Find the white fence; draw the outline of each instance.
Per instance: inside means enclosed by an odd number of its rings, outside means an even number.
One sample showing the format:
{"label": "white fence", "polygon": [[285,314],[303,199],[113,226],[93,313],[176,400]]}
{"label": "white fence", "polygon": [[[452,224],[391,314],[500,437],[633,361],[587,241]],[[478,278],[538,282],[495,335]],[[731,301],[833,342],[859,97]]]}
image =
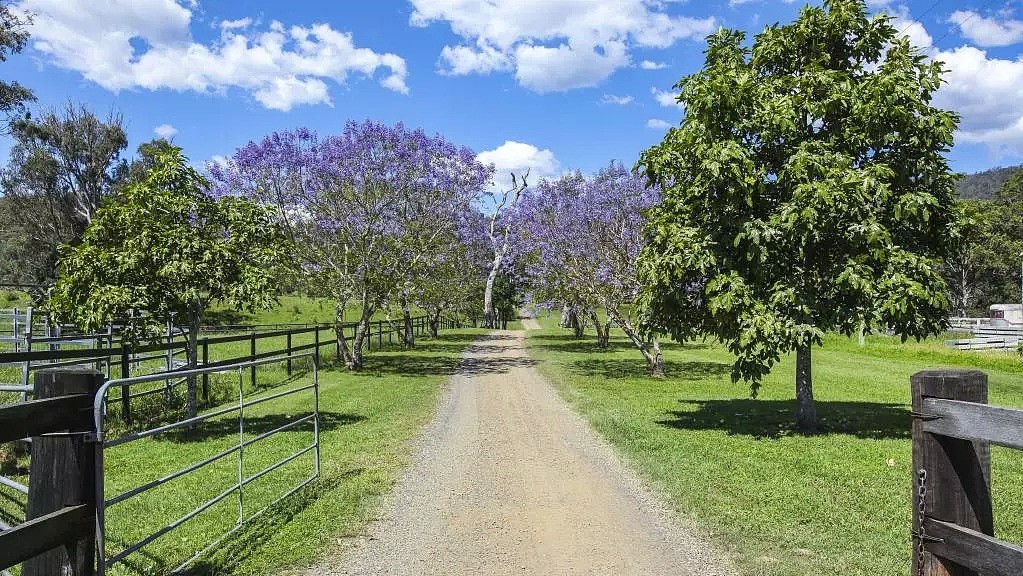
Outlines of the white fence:
{"label": "white fence", "polygon": [[1003,322],[995,323],[991,318],[950,318],[949,327],[952,332],[969,332],[974,337],[945,341],[949,346],[962,350],[1006,349],[1016,348],[1023,339],[1023,327],[1008,325]]}

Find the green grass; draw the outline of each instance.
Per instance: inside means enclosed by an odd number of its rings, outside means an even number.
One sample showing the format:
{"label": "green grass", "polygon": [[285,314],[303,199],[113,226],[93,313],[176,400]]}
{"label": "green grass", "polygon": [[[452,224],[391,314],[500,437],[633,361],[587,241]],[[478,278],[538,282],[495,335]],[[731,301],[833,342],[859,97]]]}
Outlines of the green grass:
{"label": "green grass", "polygon": [[[313,562],[341,537],[359,533],[372,514],[379,496],[387,492],[407,463],[411,440],[433,413],[442,383],[456,371],[462,352],[481,330],[444,330],[439,338],[418,337],[416,350],[404,351],[375,339],[363,371],[355,374],[330,364],[333,346],[320,349],[328,365],[320,371],[321,475],[316,481],[244,526],[213,553],[199,559],[190,571],[195,574],[257,575],[297,568]],[[108,498],[215,454],[239,442],[236,412],[204,422],[191,434],[172,433],[111,448],[106,453],[106,491]],[[111,556],[217,495],[238,480],[238,457],[234,455],[109,508],[107,554]],[[239,499],[233,495],[149,545],[112,570],[113,574],[165,574],[236,523]],[[307,454],[246,486],[243,499],[247,517],[308,476],[312,469],[312,454]],[[245,411],[246,439],[267,432],[309,412],[313,400],[309,391],[253,406]],[[256,443],[245,449],[243,473],[246,477],[312,443],[311,423]],[[249,380],[247,369],[240,378],[247,398],[255,398],[312,382],[309,367],[298,360],[289,379],[283,364],[260,367],[255,384]],[[135,426],[172,421],[184,414],[184,386],[175,387],[169,401],[161,393],[132,401]],[[260,324],[313,322],[321,309],[317,301],[286,297],[276,311],[244,320]],[[237,397],[238,374],[215,374],[211,379],[211,405],[223,405]],[[23,520],[24,501],[15,493],[0,486],[0,516],[13,524]],[[209,358],[213,361],[249,354],[249,341],[212,345]],[[109,410],[111,438],[129,428],[119,418],[118,392],[113,392]],[[7,475],[26,483],[27,457],[8,462]],[[257,352],[285,347],[285,337],[258,340]],[[294,336],[293,345],[312,343],[313,334]],[[161,361],[150,361],[132,374],[146,372]],[[298,305],[301,314],[293,317],[291,307]],[[160,387],[161,382],[133,388]],[[322,306],[332,314],[332,304]]]}
{"label": "green grass", "polygon": [[[283,502],[229,540],[218,552],[199,561],[192,571],[198,574],[262,574],[309,564],[338,538],[360,532],[373,510],[376,498],[388,491],[407,462],[410,440],[432,415],[442,382],[456,370],[462,351],[479,331],[449,331],[437,339],[421,339],[417,351],[386,350],[369,354],[365,371],[355,375],[336,367],[321,371],[322,469],[320,480]],[[210,456],[238,442],[237,414],[204,423],[194,434],[169,434],[157,439],[145,440],[107,450],[107,495],[118,493]],[[109,551],[113,553],[222,492],[237,479],[238,457],[230,456],[196,473],[179,479],[109,509]],[[238,512],[237,498],[233,495],[203,515],[153,543],[114,573],[162,574],[211,541],[218,534],[235,524]],[[245,412],[246,438],[269,431],[310,410],[311,393],[303,393],[253,407]],[[254,512],[309,474],[312,464],[311,453],[245,487],[245,509]],[[311,425],[281,433],[245,449],[244,472],[249,475],[311,443]],[[310,382],[309,374],[294,377],[286,386],[295,386]],[[259,394],[271,394],[278,389],[269,389]]]}
{"label": "green grass", "polygon": [[[715,342],[664,346],[668,379],[647,378],[641,356],[619,336],[612,352],[599,352],[590,340],[580,341],[544,318],[545,330],[531,333],[528,342],[532,353],[559,390],[681,512],[734,557],[743,575],[892,575],[908,573],[910,563],[911,453],[909,376],[916,371],[943,366],[978,367],[990,374],[990,402],[1013,407],[1023,407],[1023,366],[1018,357],[1003,353],[956,352],[937,340],[903,344],[894,338],[871,337],[862,349],[853,338],[829,337],[823,349],[814,350],[814,385],[824,434],[805,437],[794,430],[793,358],[785,357],[765,381],[758,399],[750,399],[747,385],[729,381],[731,355]],[[993,455],[993,492],[997,536],[1018,543],[1023,542],[1023,453],[995,448]]]}

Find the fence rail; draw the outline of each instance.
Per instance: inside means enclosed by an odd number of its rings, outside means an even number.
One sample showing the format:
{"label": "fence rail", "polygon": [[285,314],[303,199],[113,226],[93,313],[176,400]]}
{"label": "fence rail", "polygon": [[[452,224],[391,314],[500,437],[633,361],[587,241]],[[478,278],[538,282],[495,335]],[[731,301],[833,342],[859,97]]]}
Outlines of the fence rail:
{"label": "fence rail", "polygon": [[[102,385],[93,399],[92,414],[99,448],[96,452],[96,513],[98,562],[98,574],[102,576],[109,567],[123,560],[229,497],[236,494],[238,505],[238,519],[234,526],[176,568],[173,572],[178,572],[242,527],[246,522],[262,514],[273,505],[312,482],[320,473],[319,408],[318,368],[315,352],[286,357],[277,356],[265,359],[180,371],[175,375],[187,377],[206,375],[213,372],[238,372],[238,401],[228,406],[186,419],[108,440],[104,436],[105,407],[109,390],[163,379],[163,375],[157,374],[109,381]],[[238,444],[156,479],[109,497],[105,495],[103,476],[103,459],[105,450],[177,429],[193,427],[197,424],[233,412],[238,413]],[[206,467],[231,455],[236,455],[238,460],[238,474],[236,483],[182,516],[108,557],[106,549],[106,512],[108,508]],[[244,392],[244,371],[264,364],[279,363],[305,357],[313,362],[312,383],[246,400]],[[245,507],[245,486],[308,453],[313,453],[313,468],[310,475],[255,513],[247,513]],[[272,430],[247,438],[245,434],[245,409],[272,400],[306,391],[312,391],[312,404],[308,415],[296,418]],[[255,473],[246,475],[244,471],[244,455],[246,447],[305,423],[311,423],[313,428],[312,444],[278,460]]]}
{"label": "fence rail", "polygon": [[1023,574],[1023,547],[994,538],[991,484],[990,443],[1016,449],[1023,449],[1023,410],[987,405],[988,384],[986,374],[978,371],[946,370],[918,372],[911,377],[913,397],[913,463],[915,474],[913,495],[914,573],[929,576],[957,575],[1016,576]]}
{"label": "fence rail", "polygon": [[[175,569],[180,570],[273,505],[311,483],[319,474],[318,366],[322,346],[336,346],[335,338],[320,338],[323,329],[333,334],[333,326],[317,325],[239,334],[212,335],[197,339],[201,367],[130,376],[130,363],[141,358],[171,358],[186,345],[177,341],[135,347],[115,346],[111,338],[107,347],[60,349],[57,338],[47,338],[46,349],[0,353],[0,363],[21,363],[32,366],[36,386],[17,386],[33,390],[35,399],[0,407],[0,443],[32,439],[32,454],[29,486],[0,476],[0,484],[28,496],[27,520],[17,525],[0,524],[0,571],[23,562],[23,576],[64,573],[76,576],[103,572],[229,497],[238,496],[239,522]],[[239,443],[161,477],[110,495],[104,494],[104,451],[126,444],[234,413],[238,413]],[[239,459],[238,478],[230,487],[193,510],[144,537],[107,555],[107,509],[234,455]],[[159,381],[175,386],[191,377],[201,379],[205,389],[210,375],[219,372],[238,372],[238,400],[182,420],[110,438],[103,437],[109,402],[119,400],[124,410],[131,399],[163,390],[130,391],[131,387]],[[260,510],[253,512],[245,505],[246,486],[308,454],[313,454],[313,472]],[[295,417],[270,431],[245,434],[245,410],[253,406],[302,392],[312,393],[312,406],[308,415]],[[245,450],[270,436],[305,426],[312,426],[313,442],[255,472],[243,468]],[[273,364],[285,366],[290,377],[294,362],[312,360],[312,383],[246,396],[245,373],[252,370],[252,383],[256,367]],[[383,346],[385,336],[392,342],[404,329],[404,322],[373,321],[365,336],[364,346]],[[210,361],[210,346],[249,341],[248,354]],[[272,338],[285,339],[284,349],[257,350],[257,341]],[[57,375],[78,374],[66,387],[45,385]],[[429,328],[427,317],[413,318],[414,334],[424,334]],[[110,366],[119,364],[126,378],[109,379]],[[441,318],[441,327],[460,327],[457,319]],[[293,337],[312,334],[313,342],[296,342]],[[99,362],[106,363],[107,375],[91,367]],[[357,325],[351,322],[341,329],[354,332]],[[51,485],[55,482],[73,484],[73,488]],[[120,389],[121,395],[110,398],[113,389]],[[131,417],[126,409],[120,415]]]}

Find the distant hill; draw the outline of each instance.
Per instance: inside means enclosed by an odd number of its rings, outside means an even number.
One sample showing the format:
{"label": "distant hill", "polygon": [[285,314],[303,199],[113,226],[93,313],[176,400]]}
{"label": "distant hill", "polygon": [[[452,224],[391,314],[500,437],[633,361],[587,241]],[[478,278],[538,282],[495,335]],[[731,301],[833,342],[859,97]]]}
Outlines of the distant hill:
{"label": "distant hill", "polygon": [[960,198],[969,199],[992,199],[1004,182],[1016,172],[1023,169],[1023,165],[1007,167],[999,167],[973,174],[965,175],[957,182],[957,193]]}

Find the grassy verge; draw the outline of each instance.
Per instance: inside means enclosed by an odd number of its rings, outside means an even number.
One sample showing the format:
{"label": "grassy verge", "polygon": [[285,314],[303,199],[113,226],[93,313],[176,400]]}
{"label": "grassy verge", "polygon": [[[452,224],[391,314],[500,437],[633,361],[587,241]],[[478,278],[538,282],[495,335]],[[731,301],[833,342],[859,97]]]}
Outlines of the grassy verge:
{"label": "grassy verge", "polygon": [[[688,517],[733,554],[744,575],[906,575],[910,562],[911,454],[909,376],[918,370],[946,366],[978,367],[989,373],[992,404],[1023,407],[1023,368],[1017,356],[949,351],[940,341],[900,344],[896,338],[872,337],[863,348],[848,338],[833,337],[814,353],[814,384],[824,433],[810,438],[794,431],[793,358],[784,358],[765,382],[758,399],[750,399],[747,386],[729,381],[731,354],[713,342],[666,346],[667,380],[645,377],[642,358],[621,338],[615,338],[613,352],[599,352],[589,340],[579,341],[547,319],[543,331],[530,333],[529,348],[561,393],[606,437]],[[1010,541],[1023,542],[1023,454],[995,448],[993,456],[993,491],[997,535]]]}
{"label": "grassy verge", "polygon": [[[389,490],[408,461],[411,440],[433,413],[443,381],[456,371],[463,350],[480,332],[475,330],[446,331],[437,339],[421,337],[414,351],[386,348],[369,353],[365,371],[355,374],[330,366],[320,371],[320,396],[322,469],[318,479],[286,500],[276,504],[193,565],[189,573],[247,575],[274,573],[309,565],[341,537],[360,533],[372,513],[379,496]],[[240,474],[237,454],[232,454],[206,467],[112,506],[108,511],[108,555],[113,555],[180,517],[232,486]],[[212,456],[239,442],[237,413],[206,421],[190,434],[175,432],[111,448],[106,453],[106,492],[108,498]],[[116,565],[113,574],[165,574],[234,525],[239,515],[239,499],[234,494]],[[313,463],[311,452],[245,486],[244,507],[246,518],[311,475]],[[244,417],[246,440],[277,428],[310,412],[313,396],[307,391],[247,408]],[[306,424],[254,443],[245,449],[241,473],[247,477],[312,443],[312,424]],[[289,379],[282,374],[272,386],[269,373],[259,388],[246,387],[246,394],[256,398],[311,383],[311,373],[299,370]],[[237,387],[238,375],[220,374],[218,388]]]}

